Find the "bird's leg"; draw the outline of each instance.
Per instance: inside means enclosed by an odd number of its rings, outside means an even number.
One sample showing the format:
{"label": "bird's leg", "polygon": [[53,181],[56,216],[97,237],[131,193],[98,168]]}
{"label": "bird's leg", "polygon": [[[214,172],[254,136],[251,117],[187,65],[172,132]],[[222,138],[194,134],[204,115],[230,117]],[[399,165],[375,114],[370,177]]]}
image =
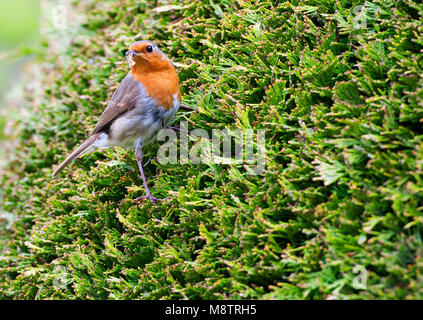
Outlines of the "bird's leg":
{"label": "bird's leg", "polygon": [[137,203],[138,202],[144,199],[148,198],[153,205],[155,201],[161,201],[170,198],[170,197],[165,198],[163,199],[157,198],[151,195],[145,176],[143,169],[142,160],[143,156],[142,149],[142,143],[140,143],[136,145],[135,151],[135,155],[138,165],[140,173],[142,178],[146,193],[146,195],[141,197],[136,198]]}
{"label": "bird's leg", "polygon": [[170,127],[172,126],[167,127],[167,129],[171,129],[177,131],[181,132],[179,133],[184,133],[188,134],[189,132],[185,130],[182,130],[180,127],[180,125],[176,126],[174,126]]}
{"label": "bird's leg", "polygon": [[168,129],[177,130],[175,131],[180,131],[180,129],[181,131],[180,126],[176,126],[170,127],[169,125]]}

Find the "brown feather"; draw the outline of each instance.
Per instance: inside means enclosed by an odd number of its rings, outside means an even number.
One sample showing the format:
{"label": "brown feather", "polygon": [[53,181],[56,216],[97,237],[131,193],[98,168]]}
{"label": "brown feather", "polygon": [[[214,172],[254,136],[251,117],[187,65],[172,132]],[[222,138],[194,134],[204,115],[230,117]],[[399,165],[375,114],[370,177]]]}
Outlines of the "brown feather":
{"label": "brown feather", "polygon": [[90,146],[91,146],[101,133],[96,133],[90,137],[79,147],[73,152],[57,167],[52,176],[53,178],[56,177],[59,172],[70,162],[75,158],[77,157]]}
{"label": "brown feather", "polygon": [[122,81],[114,93],[107,107],[104,111],[100,117],[98,122],[93,132],[93,134],[103,131],[107,130],[107,129],[115,119],[135,106],[136,101],[140,94],[140,89],[138,84],[130,74],[128,73]]}

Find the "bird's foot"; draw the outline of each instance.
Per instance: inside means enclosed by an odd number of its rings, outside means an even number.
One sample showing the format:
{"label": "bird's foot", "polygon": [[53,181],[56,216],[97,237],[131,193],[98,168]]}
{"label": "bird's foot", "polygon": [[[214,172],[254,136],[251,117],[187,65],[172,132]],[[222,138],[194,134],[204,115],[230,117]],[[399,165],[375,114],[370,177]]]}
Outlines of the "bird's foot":
{"label": "bird's foot", "polygon": [[168,129],[177,130],[175,131],[180,131],[180,129],[181,131],[180,126],[174,126],[170,127],[169,125]]}
{"label": "bird's foot", "polygon": [[169,129],[180,132],[180,133],[184,133],[188,134],[188,131],[184,130],[181,129],[180,126],[175,126],[171,127],[167,127],[167,129]]}
{"label": "bird's foot", "polygon": [[145,199],[149,199],[152,204],[155,204],[155,201],[163,201],[171,198],[170,196],[165,198],[158,198],[153,196],[149,193],[144,196],[139,197],[135,199],[138,202],[140,202]]}

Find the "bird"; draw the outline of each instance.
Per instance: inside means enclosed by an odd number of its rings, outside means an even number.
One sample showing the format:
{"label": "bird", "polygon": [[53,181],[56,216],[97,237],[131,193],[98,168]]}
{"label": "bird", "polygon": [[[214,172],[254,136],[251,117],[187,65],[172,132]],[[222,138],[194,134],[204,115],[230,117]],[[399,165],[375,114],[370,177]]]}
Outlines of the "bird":
{"label": "bird", "polygon": [[149,199],[154,205],[156,201],[168,199],[169,197],[163,199],[152,196],[147,183],[143,168],[143,147],[153,141],[162,128],[166,128],[175,115],[181,105],[181,95],[178,75],[172,62],[166,54],[162,52],[156,44],[148,40],[141,40],[130,45],[125,55],[129,63],[130,69],[113,94],[107,106],[99,118],[95,128],[87,140],[69,155],[54,171],[52,177],[56,177],[61,170],[74,159],[94,151],[98,148],[120,147],[126,149],[133,149],[145,190],[145,195],[135,199],[139,202],[144,199]]}

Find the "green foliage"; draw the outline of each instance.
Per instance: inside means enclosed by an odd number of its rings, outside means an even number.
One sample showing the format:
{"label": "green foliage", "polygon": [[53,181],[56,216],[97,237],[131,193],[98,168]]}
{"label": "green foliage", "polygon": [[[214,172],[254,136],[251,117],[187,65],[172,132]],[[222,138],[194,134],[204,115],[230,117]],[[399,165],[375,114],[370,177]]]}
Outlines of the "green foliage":
{"label": "green foliage", "polygon": [[[164,2],[126,0],[117,2],[90,1],[85,10],[87,17],[84,34],[74,40],[62,61],[54,60],[54,74],[45,78],[45,93],[41,101],[34,103],[34,118],[20,124],[20,143],[2,179],[2,208],[16,215],[15,221],[1,228],[0,293],[2,298],[47,299],[328,299],[387,299],[422,298],[423,158],[423,77],[423,5],[417,0],[381,1],[366,2],[350,0],[244,1],[214,0],[171,2],[172,6],[154,10]],[[128,70],[122,54],[130,42],[146,38],[156,41],[178,64],[184,102],[197,108],[196,112],[180,111],[174,123],[187,119],[191,128],[253,128],[266,130],[266,173],[259,176],[248,175],[244,165],[187,164],[163,165],[154,160],[159,144],[150,145],[144,153],[150,161],[145,168],[154,196],[173,195],[172,199],[154,206],[147,202],[137,205],[134,199],[144,193],[133,153],[114,150],[90,154],[79,160],[57,180],[49,180],[53,167],[90,132],[117,84]],[[364,286],[357,286],[358,268],[366,273]],[[357,18],[357,5],[363,5],[361,12],[367,24],[363,26]]]}

